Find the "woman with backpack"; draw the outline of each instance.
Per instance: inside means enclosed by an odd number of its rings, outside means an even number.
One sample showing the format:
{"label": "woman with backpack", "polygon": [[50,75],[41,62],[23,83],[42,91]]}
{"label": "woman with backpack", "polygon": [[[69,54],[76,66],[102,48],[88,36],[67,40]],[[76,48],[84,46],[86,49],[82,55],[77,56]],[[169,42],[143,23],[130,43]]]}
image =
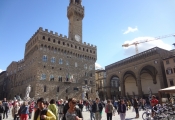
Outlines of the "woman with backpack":
{"label": "woman with backpack", "polygon": [[105,107],[105,111],[107,115],[107,120],[112,120],[113,108],[113,104],[112,106],[111,100],[107,100],[107,103]]}
{"label": "woman with backpack", "polygon": [[50,104],[48,107],[48,109],[52,111],[52,113],[56,116],[56,120],[58,120],[58,109],[56,105],[56,101],[53,99],[51,99]]}

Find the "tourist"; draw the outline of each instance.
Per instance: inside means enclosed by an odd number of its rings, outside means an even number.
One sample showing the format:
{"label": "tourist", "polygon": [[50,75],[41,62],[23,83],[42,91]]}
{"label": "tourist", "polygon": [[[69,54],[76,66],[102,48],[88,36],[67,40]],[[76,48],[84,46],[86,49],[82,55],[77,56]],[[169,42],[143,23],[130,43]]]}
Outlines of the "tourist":
{"label": "tourist", "polygon": [[155,111],[157,111],[157,109],[156,105],[158,104],[158,100],[157,100],[155,95],[152,95],[152,98],[150,102],[151,103],[152,111],[152,117],[156,116],[155,115]]}
{"label": "tourist", "polygon": [[20,108],[18,104],[19,103],[15,103],[13,108],[12,109],[12,116],[14,119],[15,120],[19,120],[19,117],[18,112]]}
{"label": "tourist", "polygon": [[29,106],[29,119],[31,119],[31,116],[34,109],[34,102],[31,102]]}
{"label": "tourist", "polygon": [[77,102],[75,98],[70,98],[69,104],[69,108],[66,113],[65,118],[66,116],[66,120],[83,120],[83,118],[81,110],[78,108],[76,108],[76,104]]}
{"label": "tourist", "polygon": [[67,112],[67,111],[69,108],[69,103],[72,99],[73,98],[69,98],[67,102],[66,100],[65,103],[63,110],[63,119],[61,120],[66,120],[66,116],[65,116]]}
{"label": "tourist", "polygon": [[23,103],[18,112],[19,117],[20,115],[20,120],[28,120],[28,116],[29,112],[28,102],[27,101],[23,102]]}
{"label": "tourist", "polygon": [[93,101],[90,101],[89,107],[90,115],[90,120],[94,119],[95,120],[95,117],[93,111],[92,113],[92,109]]}
{"label": "tourist", "polygon": [[63,99],[60,99],[58,106],[59,119],[57,120],[62,120],[63,116],[64,116],[63,111],[64,105],[63,101],[64,103]]}
{"label": "tourist", "polygon": [[120,116],[120,120],[125,120],[126,112],[126,106],[124,100],[120,100],[120,102],[118,106],[118,113]]}
{"label": "tourist", "polygon": [[107,103],[105,107],[105,111],[107,115],[107,120],[112,120],[113,108],[113,104],[112,106],[111,100],[107,100]]}
{"label": "tourist", "polygon": [[102,103],[101,103],[99,98],[96,98],[96,100],[92,107],[92,112],[96,113],[95,114],[95,119],[97,120],[101,120],[102,117],[102,113],[103,107]]}
{"label": "tourist", "polygon": [[0,101],[0,120],[2,120],[2,114],[3,114],[5,109],[4,108],[2,104],[2,101]]}
{"label": "tourist", "polygon": [[136,113],[136,117],[134,118],[139,118],[139,114],[138,107],[139,107],[137,97],[136,99],[135,97],[133,106],[134,108]]}
{"label": "tourist", "polygon": [[84,105],[83,106],[83,101],[81,100],[79,100],[78,105],[82,113],[83,109]]}
{"label": "tourist", "polygon": [[58,109],[56,105],[56,103],[54,99],[51,99],[50,104],[48,107],[49,110],[53,112],[52,113],[56,116],[56,120],[58,120]]}
{"label": "tourist", "polygon": [[4,102],[3,100],[2,104],[4,108],[3,119],[5,118],[5,114],[7,119],[8,118],[8,114],[9,106],[8,101],[7,103],[6,98],[4,98]]}
{"label": "tourist", "polygon": [[117,111],[118,107],[118,101],[116,99],[114,102],[114,107]]}
{"label": "tourist", "polygon": [[56,120],[56,117],[49,109],[45,108],[45,104],[44,106],[45,102],[43,98],[39,98],[37,101],[37,105],[38,107],[35,112],[34,114],[34,118],[31,120]]}

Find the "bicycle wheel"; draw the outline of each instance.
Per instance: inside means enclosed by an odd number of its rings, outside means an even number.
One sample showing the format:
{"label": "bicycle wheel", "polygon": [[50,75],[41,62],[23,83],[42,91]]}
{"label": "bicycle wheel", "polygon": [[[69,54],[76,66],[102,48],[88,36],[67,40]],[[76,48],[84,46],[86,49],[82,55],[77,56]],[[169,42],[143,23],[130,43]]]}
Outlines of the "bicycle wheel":
{"label": "bicycle wheel", "polygon": [[149,113],[145,112],[142,114],[142,119],[145,120],[149,120]]}

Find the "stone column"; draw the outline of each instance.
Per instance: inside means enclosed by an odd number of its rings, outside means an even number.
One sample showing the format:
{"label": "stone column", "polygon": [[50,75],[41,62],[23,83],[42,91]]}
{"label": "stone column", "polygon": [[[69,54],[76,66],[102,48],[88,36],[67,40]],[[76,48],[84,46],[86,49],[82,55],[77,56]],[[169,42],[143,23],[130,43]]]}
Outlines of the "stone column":
{"label": "stone column", "polygon": [[122,79],[120,83],[121,91],[121,97],[124,97],[125,95],[125,86],[123,81]]}
{"label": "stone column", "polygon": [[159,74],[157,75],[160,83],[160,87],[161,89],[166,87],[164,83],[163,75],[161,74]]}
{"label": "stone column", "polygon": [[141,80],[140,76],[138,77],[137,78],[137,82],[138,92],[138,96],[141,97],[143,96],[142,87]]}

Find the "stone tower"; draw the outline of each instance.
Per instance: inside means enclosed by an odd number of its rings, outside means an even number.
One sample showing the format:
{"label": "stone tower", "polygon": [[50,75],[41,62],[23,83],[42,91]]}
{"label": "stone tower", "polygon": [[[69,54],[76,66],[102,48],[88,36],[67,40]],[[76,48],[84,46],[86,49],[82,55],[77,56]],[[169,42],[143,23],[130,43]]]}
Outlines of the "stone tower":
{"label": "stone tower", "polygon": [[94,100],[96,96],[95,93],[96,88],[95,83],[95,64],[97,57],[97,47],[91,44],[82,41],[82,20],[84,16],[84,7],[81,6],[81,0],[70,0],[70,3],[68,7],[68,11],[67,15],[69,19],[69,37],[63,35],[56,32],[45,30],[41,27],[36,31],[26,44],[25,48],[24,59],[17,62],[12,62],[7,68],[7,72],[10,83],[9,88],[9,93],[6,98],[11,99],[15,96],[20,95],[21,99],[25,97],[25,91],[21,91],[31,84],[31,89],[30,98],[36,99],[40,97],[44,97],[47,101],[48,100],[53,98],[57,100],[62,98],[63,99],[67,99],[71,97],[74,97],[78,99],[92,99]]}
{"label": "stone tower", "polygon": [[70,39],[82,43],[82,21],[84,17],[84,8],[81,4],[81,0],[70,0],[70,3],[67,10],[67,16],[69,20],[69,32],[68,34]]}

